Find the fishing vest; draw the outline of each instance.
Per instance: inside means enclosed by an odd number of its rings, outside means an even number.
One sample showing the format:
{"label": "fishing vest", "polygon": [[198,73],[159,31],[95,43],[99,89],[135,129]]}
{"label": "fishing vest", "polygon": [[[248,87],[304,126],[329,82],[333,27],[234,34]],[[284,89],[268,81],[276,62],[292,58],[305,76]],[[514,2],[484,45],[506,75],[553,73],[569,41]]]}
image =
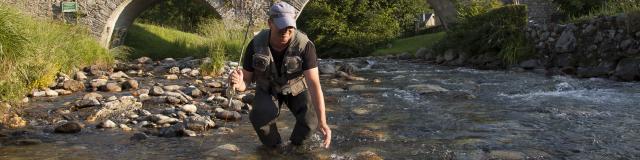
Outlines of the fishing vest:
{"label": "fishing vest", "polygon": [[[307,89],[307,85],[304,78],[302,66],[302,59],[301,55],[309,41],[308,37],[304,34],[297,30],[295,32],[284,54],[282,66],[276,66],[269,45],[270,29],[265,29],[255,36],[253,42],[254,53],[252,66],[254,67],[253,79],[256,83],[256,89],[260,89],[273,95],[279,94],[296,96]],[[281,67],[279,74],[277,67]]]}

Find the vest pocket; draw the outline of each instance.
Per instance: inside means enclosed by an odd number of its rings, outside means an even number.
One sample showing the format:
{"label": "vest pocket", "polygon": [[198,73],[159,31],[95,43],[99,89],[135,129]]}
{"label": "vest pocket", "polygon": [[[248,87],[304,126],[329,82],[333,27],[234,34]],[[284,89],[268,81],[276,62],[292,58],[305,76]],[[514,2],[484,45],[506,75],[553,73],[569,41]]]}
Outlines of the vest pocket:
{"label": "vest pocket", "polygon": [[302,70],[302,66],[301,66],[302,61],[300,57],[298,56],[287,56],[285,59],[285,63],[286,71],[289,75],[290,74],[298,72]]}
{"label": "vest pocket", "polygon": [[270,60],[268,56],[263,54],[262,54],[257,53],[253,55],[253,67],[255,71],[264,72],[270,64]]}

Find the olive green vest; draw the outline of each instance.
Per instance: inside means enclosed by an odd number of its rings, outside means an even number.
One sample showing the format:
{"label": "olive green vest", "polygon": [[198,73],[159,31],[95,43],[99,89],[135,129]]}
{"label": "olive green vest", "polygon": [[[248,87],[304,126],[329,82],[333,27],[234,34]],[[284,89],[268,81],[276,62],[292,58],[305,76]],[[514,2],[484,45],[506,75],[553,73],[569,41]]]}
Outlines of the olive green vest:
{"label": "olive green vest", "polygon": [[309,41],[308,37],[304,34],[297,30],[295,32],[284,54],[283,62],[279,74],[269,47],[269,39],[270,31],[269,29],[265,29],[255,36],[253,42],[253,47],[254,51],[253,60],[254,74],[253,78],[256,83],[258,89],[274,95],[280,93],[286,95],[291,95],[295,96],[307,89],[306,83],[304,78],[302,66],[302,59],[301,55]]}

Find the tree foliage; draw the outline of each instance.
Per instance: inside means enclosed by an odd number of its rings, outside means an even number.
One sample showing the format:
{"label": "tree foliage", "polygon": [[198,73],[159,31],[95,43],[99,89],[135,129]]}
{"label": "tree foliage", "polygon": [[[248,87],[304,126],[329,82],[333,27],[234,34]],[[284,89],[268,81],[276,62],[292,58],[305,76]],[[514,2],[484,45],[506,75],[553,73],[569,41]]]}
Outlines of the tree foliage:
{"label": "tree foliage", "polygon": [[165,0],[160,2],[152,7],[146,10],[139,16],[138,20],[144,23],[158,24],[163,26],[177,29],[182,31],[194,33],[197,29],[198,24],[208,19],[215,18],[220,18],[220,16],[210,5],[203,1],[189,0]]}
{"label": "tree foliage", "polygon": [[303,12],[298,22],[299,28],[308,33],[310,37],[316,44],[320,56],[344,57],[363,56],[369,54],[377,47],[382,46],[393,39],[412,29],[417,14],[426,11],[426,5],[425,1],[419,0],[316,0],[309,3]]}

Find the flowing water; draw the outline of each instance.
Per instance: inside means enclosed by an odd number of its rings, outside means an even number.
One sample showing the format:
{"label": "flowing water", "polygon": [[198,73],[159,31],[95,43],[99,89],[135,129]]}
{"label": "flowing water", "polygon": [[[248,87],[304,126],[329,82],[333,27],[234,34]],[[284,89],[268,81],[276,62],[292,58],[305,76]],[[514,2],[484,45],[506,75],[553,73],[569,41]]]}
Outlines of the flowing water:
{"label": "flowing water", "polygon": [[[640,103],[640,84],[610,81],[601,79],[577,79],[561,76],[547,77],[537,73],[505,71],[488,71],[463,68],[445,67],[407,61],[385,60],[366,67],[371,69],[359,71],[358,75],[368,79],[381,79],[381,84],[369,81],[333,82],[323,75],[328,121],[333,131],[333,143],[329,150],[315,148],[308,153],[275,153],[261,147],[246,115],[240,122],[216,122],[216,124],[234,129],[232,134],[220,134],[213,131],[207,136],[176,138],[151,137],[141,141],[129,140],[133,133],[116,130],[89,130],[69,135],[51,133],[44,131],[29,133],[21,136],[40,139],[42,143],[31,145],[17,145],[3,144],[0,148],[0,159],[344,159],[367,158],[365,151],[386,159],[546,159],[640,159],[640,112],[637,108]],[[293,117],[286,111],[280,115],[278,123],[283,139],[288,138],[293,126]],[[424,93],[420,86],[426,84],[439,86],[449,91]],[[224,144],[234,144],[240,149],[236,152],[225,152],[215,148]],[[346,60],[357,63],[361,60]],[[320,139],[316,134],[313,139]]]}

